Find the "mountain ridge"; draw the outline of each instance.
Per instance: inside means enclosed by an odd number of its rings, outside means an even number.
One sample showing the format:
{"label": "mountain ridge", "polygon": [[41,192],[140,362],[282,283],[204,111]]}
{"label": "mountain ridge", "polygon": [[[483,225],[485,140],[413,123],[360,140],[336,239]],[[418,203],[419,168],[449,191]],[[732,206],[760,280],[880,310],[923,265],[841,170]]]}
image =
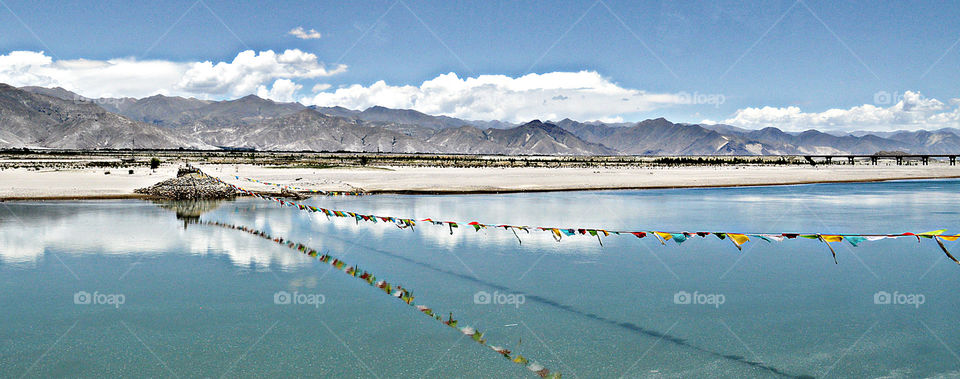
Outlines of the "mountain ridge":
{"label": "mountain ridge", "polygon": [[[33,95],[31,106],[25,108],[13,102],[0,103],[0,117],[7,125],[0,125],[0,147],[24,146],[98,148],[131,146],[138,133],[145,143],[136,145],[161,147],[248,148],[267,150],[370,151],[479,154],[610,155],[790,155],[817,154],[871,154],[881,151],[902,151],[912,153],[950,154],[960,151],[960,129],[946,128],[933,131],[857,132],[838,134],[818,131],[788,132],[772,127],[754,130],[728,125],[673,123],[661,117],[632,123],[582,122],[566,119],[555,122],[534,120],[519,125],[495,121],[471,121],[445,116],[436,116],[413,110],[373,106],[363,110],[354,110],[342,107],[321,107],[279,102],[250,95],[236,99],[216,101],[161,95],[140,98],[87,98],[63,88],[24,87],[16,90]],[[75,114],[75,118],[57,119],[56,114]],[[2,90],[9,94],[15,87],[5,86]],[[97,133],[103,122],[108,127]]]}

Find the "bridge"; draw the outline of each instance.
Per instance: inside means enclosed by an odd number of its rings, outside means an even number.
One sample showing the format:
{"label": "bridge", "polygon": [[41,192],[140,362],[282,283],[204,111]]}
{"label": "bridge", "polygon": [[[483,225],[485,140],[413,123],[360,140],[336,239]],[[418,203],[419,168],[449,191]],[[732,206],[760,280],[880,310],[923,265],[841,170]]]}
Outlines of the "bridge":
{"label": "bridge", "polygon": [[919,160],[922,165],[928,165],[931,157],[936,158],[948,158],[950,166],[955,166],[957,159],[960,154],[955,155],[949,154],[913,154],[891,155],[867,155],[833,154],[819,154],[815,155],[804,155],[805,159],[812,164],[816,164],[815,158],[823,158],[826,164],[831,164],[834,158],[842,159],[846,158],[849,163],[853,164],[856,159],[864,159],[869,158],[872,165],[877,165],[880,159],[895,159],[897,165],[901,165],[908,160]]}

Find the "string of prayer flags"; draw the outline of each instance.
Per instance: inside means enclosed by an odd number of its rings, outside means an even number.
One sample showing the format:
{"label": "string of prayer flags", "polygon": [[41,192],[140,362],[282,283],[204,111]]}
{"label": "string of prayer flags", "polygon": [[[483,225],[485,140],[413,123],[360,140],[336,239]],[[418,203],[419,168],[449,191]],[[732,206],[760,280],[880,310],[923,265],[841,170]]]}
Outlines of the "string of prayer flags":
{"label": "string of prayer flags", "polygon": [[345,274],[364,281],[371,286],[377,288],[387,295],[396,298],[429,317],[449,327],[456,329],[461,333],[469,337],[478,344],[486,346],[510,361],[521,365],[542,378],[560,379],[562,375],[558,372],[552,372],[541,365],[531,361],[519,354],[514,354],[509,350],[498,346],[488,345],[483,333],[473,327],[468,326],[458,327],[458,321],[453,318],[452,313],[448,313],[448,318],[445,320],[431,308],[425,305],[414,303],[415,298],[413,291],[400,285],[394,285],[384,280],[377,280],[376,276],[354,265],[349,265],[325,252],[321,253],[303,244],[273,237],[264,232],[248,227],[213,221],[206,221],[201,224],[246,232],[298,251],[311,257],[318,257],[319,261],[332,266]]}
{"label": "string of prayer flags", "polygon": [[[960,238],[960,234],[948,235],[944,229],[921,233],[873,234],[776,233],[742,233],[721,231],[699,232],[686,232],[643,230],[612,230],[597,228],[580,228],[536,227],[471,221],[462,224],[471,226],[478,232],[491,226],[512,231],[521,245],[522,241],[516,231],[520,230],[528,233],[532,230],[547,232],[558,242],[565,236],[588,235],[596,238],[602,247],[603,243],[601,236],[620,235],[632,235],[641,239],[651,235],[665,245],[668,240],[681,244],[693,236],[705,237],[711,234],[722,240],[729,239],[738,250],[742,251],[744,245],[754,238],[771,243],[800,238],[815,240],[824,243],[837,264],[836,252],[831,243],[846,241],[855,247],[864,242],[870,242],[884,239],[915,238],[919,243],[923,239],[933,239],[948,258],[960,265],[960,261],[948,251],[942,241],[955,241]],[[402,229],[408,228],[413,229],[416,224],[415,220],[389,216],[365,215],[351,212],[314,207],[250,191],[205,174],[201,174],[210,177],[247,195],[278,203],[283,206],[290,206],[305,211],[322,213],[328,217],[353,218],[358,225],[360,221],[391,223]],[[451,235],[460,223],[455,221],[437,221],[426,217],[420,221],[447,227]]]}

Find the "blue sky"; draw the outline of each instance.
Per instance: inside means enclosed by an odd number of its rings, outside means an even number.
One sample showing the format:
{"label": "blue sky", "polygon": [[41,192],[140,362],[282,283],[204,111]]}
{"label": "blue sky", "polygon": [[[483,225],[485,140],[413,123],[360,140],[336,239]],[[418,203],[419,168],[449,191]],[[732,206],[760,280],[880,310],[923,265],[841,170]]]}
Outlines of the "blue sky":
{"label": "blue sky", "polygon": [[[166,1],[161,3],[66,1],[4,1],[0,11],[0,55],[18,51],[42,52],[55,62],[76,60],[105,61],[115,60],[231,63],[243,50],[311,53],[326,72],[301,75],[266,73],[258,80],[269,90],[277,78],[290,79],[289,91],[274,91],[278,100],[313,98],[315,91],[331,93],[315,100],[322,105],[366,106],[369,98],[428,111],[466,117],[520,119],[537,115],[583,119],[635,120],[663,116],[678,122],[733,121],[748,127],[777,126],[789,129],[805,122],[824,127],[890,129],[954,125],[960,61],[960,4],[942,2],[759,1],[746,3],[718,1],[662,2],[654,1],[432,2],[409,0],[354,2],[238,2],[211,0]],[[498,98],[496,91],[441,104],[437,101],[409,102],[404,96],[420,98],[470,90],[462,88],[432,95],[400,86],[417,86],[452,72],[460,79],[496,74],[515,79],[527,74],[574,73],[583,71],[594,73],[619,89],[675,97],[647,99],[628,109],[602,106],[622,93],[566,105],[522,110],[471,111],[497,105],[477,104],[477,98]],[[211,92],[182,85],[176,88],[157,88],[156,92],[226,99],[254,91],[243,85]],[[88,88],[64,75],[86,75],[82,73],[60,73],[37,85],[62,83],[85,95],[143,95],[121,89]],[[570,98],[570,88],[551,88],[553,77],[543,77],[552,99]],[[32,78],[14,76],[26,70],[20,65],[0,77],[24,86]],[[287,33],[297,26],[320,33],[320,39],[301,39]],[[365,92],[379,80],[389,87],[374,97]],[[851,112],[838,119],[822,112],[837,108]],[[332,95],[340,87],[356,86],[352,94]],[[906,99],[902,107],[879,115],[880,110],[895,108],[900,96]],[[525,83],[522,95],[538,88]],[[495,79],[493,86],[516,88]],[[598,109],[593,113],[575,109],[585,107]],[[879,109],[856,109],[867,104]],[[170,86],[158,79],[157,87]]]}

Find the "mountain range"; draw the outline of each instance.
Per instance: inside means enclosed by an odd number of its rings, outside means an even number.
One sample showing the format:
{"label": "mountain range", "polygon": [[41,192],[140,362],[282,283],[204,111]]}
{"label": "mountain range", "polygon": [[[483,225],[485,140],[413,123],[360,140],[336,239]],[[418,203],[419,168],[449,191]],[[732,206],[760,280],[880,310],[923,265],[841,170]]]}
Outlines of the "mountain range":
{"label": "mountain range", "polygon": [[119,148],[178,148],[201,149],[238,148],[291,151],[341,151],[429,153],[572,155],[769,155],[818,154],[871,154],[881,151],[940,154],[960,153],[960,130],[950,129],[874,133],[862,131],[839,135],[810,130],[799,133],[790,133],[771,127],[753,131],[729,125],[708,125],[676,123],[660,118],[631,123],[580,122],[567,119],[554,122],[534,120],[520,125],[496,121],[478,121],[431,115],[412,110],[375,106],[361,111],[338,107],[308,107],[298,103],[277,102],[252,95],[233,100],[217,101],[159,95],[142,98],[87,98],[62,88],[16,87],[0,84],[0,148],[20,147],[78,149]]}

